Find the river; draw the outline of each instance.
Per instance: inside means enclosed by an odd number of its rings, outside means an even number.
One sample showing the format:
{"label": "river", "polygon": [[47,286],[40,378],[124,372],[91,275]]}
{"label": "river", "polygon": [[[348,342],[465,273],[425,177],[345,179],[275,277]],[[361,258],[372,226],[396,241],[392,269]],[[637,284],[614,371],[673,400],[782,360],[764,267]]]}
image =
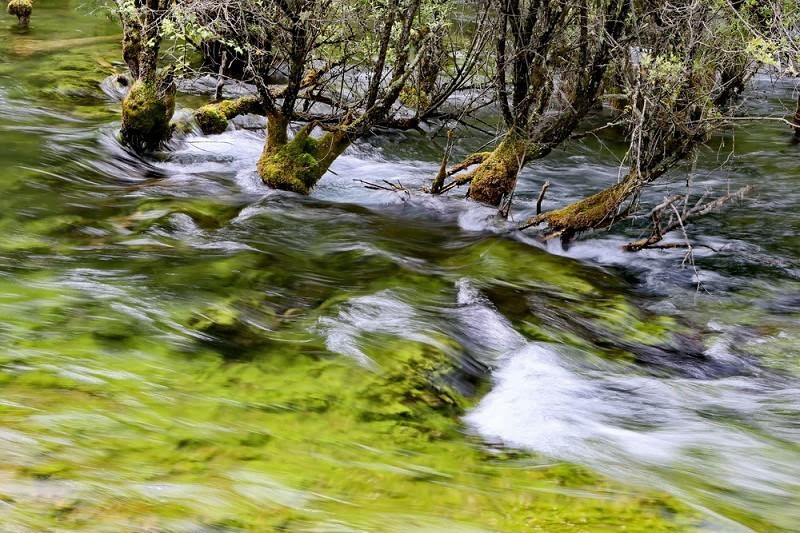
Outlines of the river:
{"label": "river", "polygon": [[[221,135],[205,137],[186,127],[165,151],[141,159],[118,144],[120,100],[106,77],[121,70],[116,23],[79,1],[38,0],[30,30],[20,31],[8,17],[0,25],[0,345],[0,525],[7,531],[265,531],[407,531],[800,530],[800,237],[799,148],[780,122],[754,122],[714,139],[699,155],[690,178],[696,191],[722,194],[755,182],[756,194],[687,228],[695,246],[693,263],[683,248],[627,254],[620,246],[640,236],[642,227],[629,225],[586,237],[568,249],[511,230],[532,213],[543,181],[552,181],[544,207],[554,208],[614,182],[625,146],[617,131],[571,143],[523,172],[509,222],[463,198],[463,191],[439,199],[418,192],[437,171],[442,148],[416,132],[376,134],[350,148],[308,197],[268,190],[253,171],[265,138],[258,118],[249,117]],[[747,105],[765,114],[780,115],[792,99],[792,83],[761,77]],[[179,98],[179,119],[207,100],[213,84],[186,83]],[[653,189],[648,200],[686,191],[685,168]],[[408,192],[373,191],[357,180],[401,182]]]}

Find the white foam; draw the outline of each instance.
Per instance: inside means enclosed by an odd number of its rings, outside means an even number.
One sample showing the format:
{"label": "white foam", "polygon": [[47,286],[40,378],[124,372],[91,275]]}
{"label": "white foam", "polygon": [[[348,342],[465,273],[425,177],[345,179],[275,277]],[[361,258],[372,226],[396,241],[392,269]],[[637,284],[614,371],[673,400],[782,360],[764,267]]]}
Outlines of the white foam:
{"label": "white foam", "polygon": [[435,344],[434,340],[424,332],[426,327],[425,322],[418,316],[418,312],[411,306],[399,300],[392,291],[386,290],[371,295],[350,299],[347,303],[342,305],[337,316],[321,318],[318,326],[321,333],[326,337],[326,346],[330,351],[351,357],[365,366],[374,366],[375,364],[361,349],[362,336],[366,333],[383,333],[410,340]]}
{"label": "white foam", "polygon": [[485,363],[492,363],[498,357],[502,356],[525,345],[525,338],[516,331],[507,319],[501,315],[470,281],[466,279],[462,279],[456,282],[458,307],[455,312],[459,326],[460,336],[468,340],[471,349],[478,352]]}
{"label": "white foam", "polygon": [[[616,477],[657,486],[683,496],[686,488],[705,483],[717,483],[733,490],[728,494],[714,491],[713,498],[726,498],[752,510],[764,496],[794,500],[800,495],[800,468],[792,452],[770,438],[759,436],[758,419],[766,420],[765,428],[781,424],[795,443],[800,435],[791,413],[800,413],[800,393],[784,391],[785,404],[780,407],[770,405],[775,393],[750,379],[741,378],[706,381],[659,378],[625,373],[623,368],[595,358],[587,359],[534,342],[515,353],[494,374],[495,387],[464,420],[485,438],[559,459],[586,465]],[[687,500],[701,501],[708,496],[694,492]],[[773,517],[775,523],[788,522],[790,517]],[[693,484],[684,483],[686,476],[695,479]],[[749,432],[743,426],[754,426]]]}

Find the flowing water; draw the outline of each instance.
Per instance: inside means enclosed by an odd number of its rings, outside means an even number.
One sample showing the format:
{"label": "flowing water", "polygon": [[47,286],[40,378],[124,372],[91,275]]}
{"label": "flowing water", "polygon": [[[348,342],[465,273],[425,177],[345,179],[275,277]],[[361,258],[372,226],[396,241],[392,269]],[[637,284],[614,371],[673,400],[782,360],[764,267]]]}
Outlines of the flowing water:
{"label": "flowing water", "polygon": [[[564,250],[554,243],[547,249],[457,193],[445,198],[367,189],[356,179],[398,181],[412,190],[428,184],[442,149],[418,133],[386,133],[353,146],[307,198],[266,189],[253,171],[264,140],[257,117],[250,117],[220,136],[204,137],[187,128],[164,153],[136,158],[118,144],[119,96],[105,77],[120,71],[117,26],[79,1],[38,0],[30,31],[20,31],[7,18],[0,27],[0,343],[0,528],[7,530],[290,531],[751,530],[800,530],[800,269],[800,190],[797,186],[799,149],[781,123],[760,122],[719,138],[700,154],[691,179],[696,190],[721,194],[753,182],[760,187],[752,198],[689,227],[695,247],[693,268],[681,249],[627,254],[619,247],[641,234],[633,225],[598,234]],[[531,214],[543,180],[553,182],[544,207],[556,207],[614,182],[624,146],[617,133],[571,145],[525,171],[511,216],[518,221]],[[762,113],[781,113],[793,87],[763,78],[750,106]],[[186,85],[178,117],[208,99],[207,84]],[[651,200],[686,190],[685,171],[653,190]]]}

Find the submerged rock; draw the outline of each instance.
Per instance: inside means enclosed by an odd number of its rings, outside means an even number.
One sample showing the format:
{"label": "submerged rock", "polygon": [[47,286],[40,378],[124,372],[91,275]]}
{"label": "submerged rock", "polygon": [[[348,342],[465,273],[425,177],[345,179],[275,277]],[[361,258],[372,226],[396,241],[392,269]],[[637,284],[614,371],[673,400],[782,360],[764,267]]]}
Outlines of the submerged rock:
{"label": "submerged rock", "polygon": [[214,342],[242,349],[248,349],[263,345],[269,342],[269,338],[266,334],[275,324],[274,317],[267,315],[266,308],[262,306],[259,310],[259,320],[249,317],[246,311],[234,305],[216,305],[204,309],[195,314],[189,321],[188,325],[196,331],[211,338]]}

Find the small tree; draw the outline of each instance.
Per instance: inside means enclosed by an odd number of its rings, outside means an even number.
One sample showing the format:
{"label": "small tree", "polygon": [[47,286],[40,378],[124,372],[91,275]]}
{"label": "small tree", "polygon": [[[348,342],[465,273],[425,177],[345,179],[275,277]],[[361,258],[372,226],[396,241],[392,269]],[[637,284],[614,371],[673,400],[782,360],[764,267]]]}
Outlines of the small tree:
{"label": "small tree", "polygon": [[122,105],[122,118],[121,137],[123,142],[137,151],[149,151],[159,148],[169,137],[172,130],[170,123],[175,107],[175,97],[176,87],[171,69],[159,74],[157,65],[162,38],[162,28],[174,2],[170,0],[115,0],[115,4],[123,29],[123,57],[134,81]]}
{"label": "small tree", "polygon": [[32,0],[10,0],[7,7],[7,11],[10,15],[17,16],[18,18],[19,25],[23,27],[28,27],[30,23],[30,20],[33,9],[33,4]]}
{"label": "small tree", "polygon": [[[494,65],[497,101],[503,120],[504,131],[501,141],[493,151],[469,156],[465,161],[451,170],[450,174],[477,165],[472,171],[455,179],[457,184],[470,182],[469,197],[495,206],[513,193],[519,171],[530,161],[545,156],[568,137],[595,104],[602,88],[602,82],[613,52],[619,48],[618,41],[627,26],[630,4],[629,0],[495,0],[497,13],[490,31],[495,37]],[[434,186],[434,193],[443,190]]]}
{"label": "small tree", "polygon": [[[747,44],[749,51],[771,67],[780,75],[794,77],[800,76],[800,4],[794,0],[763,0],[756,2],[741,0],[731,0],[723,5],[743,28],[749,37]],[[793,119],[795,140],[800,141],[800,88],[795,88],[798,92]]]}
{"label": "small tree", "polygon": [[[638,32],[633,62],[625,70],[625,87],[628,103],[625,117],[628,127],[630,144],[626,159],[628,171],[618,182],[606,189],[563,208],[540,215],[526,223],[523,228],[547,223],[547,238],[559,236],[566,243],[583,231],[611,226],[636,211],[639,197],[644,189],[690,156],[718,130],[728,125],[727,119],[736,113],[735,100],[761,63],[747,51],[745,33],[736,17],[707,3],[691,2],[684,5],[658,1],[649,3],[651,9],[642,15],[643,31]],[[633,250],[657,243],[665,232],[659,220],[655,219],[655,236],[644,243],[634,243],[629,249]],[[663,225],[675,230],[681,221],[679,218]],[[691,205],[684,204],[683,215],[689,214]],[[671,208],[678,198],[660,208]],[[698,205],[694,213],[700,212],[704,206]]]}
{"label": "small tree", "polygon": [[[198,113],[198,119],[212,131],[222,129],[233,115],[259,108],[266,114],[268,121],[265,147],[257,170],[264,182],[272,187],[307,194],[341,153],[353,142],[377,126],[410,128],[436,115],[453,93],[463,87],[473,76],[484,41],[481,34],[462,40],[450,56],[443,53],[450,16],[448,5],[440,0],[269,0],[263,1],[197,0],[186,8],[187,25],[202,22],[203,27],[215,35],[228,36],[225,43],[241,53],[246,63],[246,79],[254,83],[258,91],[257,99],[211,104]],[[286,84],[278,89],[268,83],[277,71],[286,75]],[[291,139],[290,123],[299,120],[307,123]],[[473,9],[476,17],[486,17],[486,9]],[[318,129],[324,132],[320,138],[311,135]]]}

